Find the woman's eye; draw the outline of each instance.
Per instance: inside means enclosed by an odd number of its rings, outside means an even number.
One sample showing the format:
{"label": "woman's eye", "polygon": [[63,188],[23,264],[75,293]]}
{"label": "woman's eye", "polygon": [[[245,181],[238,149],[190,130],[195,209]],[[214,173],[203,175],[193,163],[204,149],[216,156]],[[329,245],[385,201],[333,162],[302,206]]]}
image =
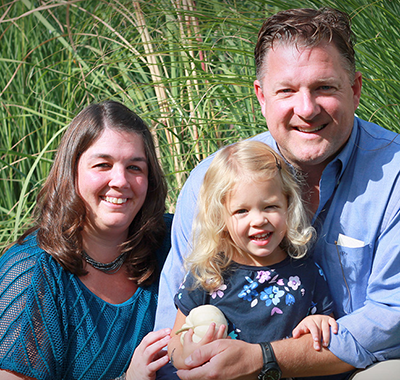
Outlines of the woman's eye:
{"label": "woman's eye", "polygon": [[129,170],[136,171],[142,171],[142,168],[138,166],[134,165],[130,165],[128,168]]}
{"label": "woman's eye", "polygon": [[108,163],[99,163],[95,165],[95,167],[104,168],[106,168],[110,166]]}

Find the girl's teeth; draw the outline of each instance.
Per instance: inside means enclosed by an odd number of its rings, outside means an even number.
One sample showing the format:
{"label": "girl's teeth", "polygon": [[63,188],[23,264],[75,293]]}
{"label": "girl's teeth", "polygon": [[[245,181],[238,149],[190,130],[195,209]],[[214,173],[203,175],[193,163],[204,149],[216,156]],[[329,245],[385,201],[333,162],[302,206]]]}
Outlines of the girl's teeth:
{"label": "girl's teeth", "polygon": [[119,198],[107,197],[103,197],[104,200],[110,203],[117,204],[122,204],[126,202],[127,200],[127,198]]}
{"label": "girl's teeth", "polygon": [[268,233],[260,235],[256,235],[252,236],[252,239],[257,240],[263,240],[267,238],[271,235],[271,232]]}

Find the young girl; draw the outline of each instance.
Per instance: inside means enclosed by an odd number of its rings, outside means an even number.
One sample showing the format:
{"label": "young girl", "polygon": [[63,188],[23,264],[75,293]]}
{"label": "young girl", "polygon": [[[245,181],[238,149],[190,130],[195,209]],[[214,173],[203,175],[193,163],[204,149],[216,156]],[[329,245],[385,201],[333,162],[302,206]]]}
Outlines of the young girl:
{"label": "young girl", "polygon": [[[207,172],[200,192],[198,213],[193,230],[194,243],[192,252],[187,260],[190,269],[175,298],[178,311],[168,350],[172,362],[177,369],[185,368],[184,359],[200,345],[223,336],[224,326],[217,330],[211,325],[205,337],[198,344],[191,341],[192,331],[185,336],[183,348],[176,332],[181,329],[189,312],[199,305],[210,304],[220,308],[228,322],[228,334],[231,338],[256,343],[276,340],[292,336],[292,331],[306,316],[316,314],[331,315],[333,307],[324,275],[320,267],[306,256],[308,246],[312,241],[314,230],[309,224],[301,200],[299,187],[286,163],[266,144],[256,141],[244,141],[226,147],[217,153]],[[311,331],[316,341],[314,345],[318,350],[322,332],[324,346],[329,343],[329,325],[336,332],[335,319],[319,316],[304,323],[294,332],[295,337]]]}

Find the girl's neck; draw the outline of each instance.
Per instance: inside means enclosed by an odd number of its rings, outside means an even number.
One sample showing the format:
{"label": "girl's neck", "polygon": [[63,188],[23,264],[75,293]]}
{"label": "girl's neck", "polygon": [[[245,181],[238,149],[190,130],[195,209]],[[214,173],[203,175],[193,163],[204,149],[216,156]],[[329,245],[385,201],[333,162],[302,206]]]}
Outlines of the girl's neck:
{"label": "girl's neck", "polygon": [[236,252],[233,257],[233,261],[241,265],[244,265],[258,267],[265,267],[274,265],[279,263],[286,259],[288,256],[286,252],[280,248],[276,251],[275,251],[270,255],[262,257],[256,256],[248,253],[242,252]]}

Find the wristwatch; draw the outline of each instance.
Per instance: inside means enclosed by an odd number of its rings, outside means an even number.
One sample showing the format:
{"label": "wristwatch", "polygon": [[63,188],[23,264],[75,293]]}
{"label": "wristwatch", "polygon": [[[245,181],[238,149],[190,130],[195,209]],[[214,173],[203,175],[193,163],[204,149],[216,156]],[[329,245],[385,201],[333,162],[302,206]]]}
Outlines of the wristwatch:
{"label": "wristwatch", "polygon": [[278,364],[275,357],[272,346],[269,342],[262,342],[264,343],[259,343],[261,347],[263,356],[263,368],[258,376],[258,380],[277,380],[281,379],[282,373]]}

